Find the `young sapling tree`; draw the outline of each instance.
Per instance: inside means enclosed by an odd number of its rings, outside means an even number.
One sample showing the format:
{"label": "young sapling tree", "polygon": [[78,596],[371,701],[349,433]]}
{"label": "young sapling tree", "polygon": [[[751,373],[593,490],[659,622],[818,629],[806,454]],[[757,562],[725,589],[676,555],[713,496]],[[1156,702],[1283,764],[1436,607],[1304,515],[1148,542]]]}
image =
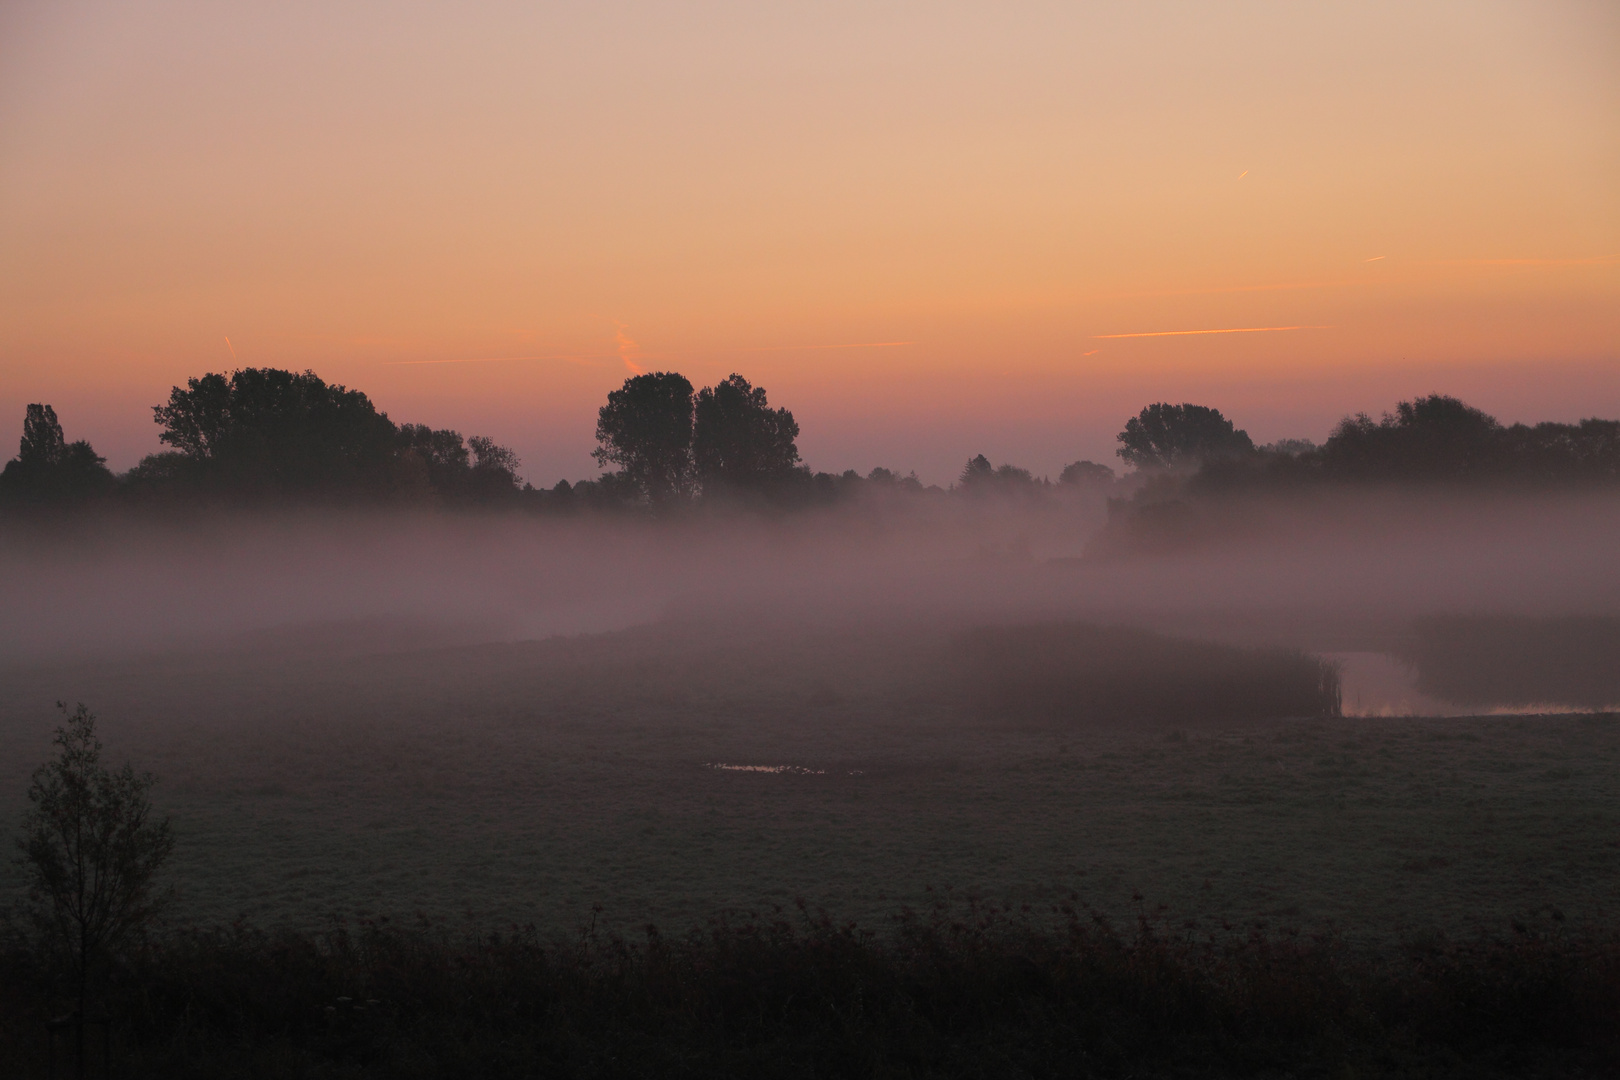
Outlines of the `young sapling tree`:
{"label": "young sapling tree", "polygon": [[174,846],[168,819],[154,820],[148,794],[156,779],[149,772],[137,775],[129,764],[114,773],[101,764],[102,745],[95,733],[95,717],[82,703],[71,713],[58,701],[65,720],[55,735],[56,756],[35,770],[28,794],[30,804],[18,843],[33,919],[49,944],[64,956],[74,980],[77,1004],[78,1061],[82,1072],[84,1057],[84,1023],[93,973],[130,934],[149,922],[166,897],[153,889],[156,876]]}

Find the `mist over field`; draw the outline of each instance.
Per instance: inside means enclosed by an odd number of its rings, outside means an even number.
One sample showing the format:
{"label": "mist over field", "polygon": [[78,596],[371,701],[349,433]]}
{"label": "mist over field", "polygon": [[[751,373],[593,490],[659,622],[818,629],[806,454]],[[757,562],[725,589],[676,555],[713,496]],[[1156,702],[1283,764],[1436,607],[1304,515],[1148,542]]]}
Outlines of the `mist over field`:
{"label": "mist over field", "polygon": [[387,3],[0,2],[0,848],[0,1078],[503,1080],[507,1078],[1467,1078],[1620,1076],[1620,73],[1620,5],[1574,0],[1049,4]]}
{"label": "mist over field", "polygon": [[537,520],[509,515],[306,510],[193,515],[181,520],[95,517],[65,529],[11,527],[0,541],[0,648],[10,663],[194,649],[337,649],[367,652],[605,632],[661,621],[763,620],[781,623],[1099,620],[1214,638],[1336,650],[1383,647],[1413,618],[1444,614],[1613,615],[1620,612],[1620,568],[1612,539],[1620,533],[1620,497],[1611,493],[1336,490],[1247,498],[1182,550],[1114,552],[1097,541],[1107,515],[1104,496],[1093,493],[1043,499],[870,499],[817,511],[771,516],[720,511],[659,519],[592,516]]}

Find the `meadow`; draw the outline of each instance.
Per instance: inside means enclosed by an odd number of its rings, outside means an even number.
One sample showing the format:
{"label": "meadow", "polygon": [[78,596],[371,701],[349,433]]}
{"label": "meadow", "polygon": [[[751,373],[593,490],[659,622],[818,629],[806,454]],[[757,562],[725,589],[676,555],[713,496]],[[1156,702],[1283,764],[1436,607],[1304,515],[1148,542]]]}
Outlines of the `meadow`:
{"label": "meadow", "polygon": [[902,908],[925,909],[943,896],[1037,905],[1061,897],[1126,922],[1140,914],[1207,929],[1327,930],[1369,945],[1511,924],[1610,927],[1620,886],[1620,722],[1613,714],[1220,720],[1191,715],[1127,724],[996,716],[963,705],[950,674],[962,637],[945,624],[742,624],[693,621],[536,642],[365,652],[363,633],[342,648],[331,636],[256,647],[17,665],[0,674],[0,814],[16,821],[30,769],[48,755],[54,699],[85,700],[100,716],[109,756],[158,773],[157,801],[177,827],[170,925],[249,924],[310,930],[377,915],[486,929],[530,925],[543,935],[688,928],[718,914],[792,910],[796,901],[879,930]]}

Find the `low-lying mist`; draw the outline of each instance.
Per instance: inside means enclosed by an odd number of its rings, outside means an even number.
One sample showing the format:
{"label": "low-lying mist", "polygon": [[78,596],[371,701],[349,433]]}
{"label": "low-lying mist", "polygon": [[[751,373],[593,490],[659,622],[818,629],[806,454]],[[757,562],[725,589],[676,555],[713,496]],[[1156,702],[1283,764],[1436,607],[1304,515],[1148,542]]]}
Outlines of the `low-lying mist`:
{"label": "low-lying mist", "polygon": [[939,628],[1082,621],[1248,645],[1402,654],[1410,662],[1413,621],[1447,616],[1610,617],[1620,614],[1620,496],[1406,490],[1339,490],[1244,501],[1170,549],[1096,544],[1109,512],[1101,495],[1060,499],[929,497],[869,501],[775,515],[716,511],[663,518],[617,515],[541,518],[491,514],[300,511],[155,519],[98,517],[13,529],[0,539],[0,654],[12,664],[183,650],[380,652],[602,632],[662,621],[704,626],[878,623]]}

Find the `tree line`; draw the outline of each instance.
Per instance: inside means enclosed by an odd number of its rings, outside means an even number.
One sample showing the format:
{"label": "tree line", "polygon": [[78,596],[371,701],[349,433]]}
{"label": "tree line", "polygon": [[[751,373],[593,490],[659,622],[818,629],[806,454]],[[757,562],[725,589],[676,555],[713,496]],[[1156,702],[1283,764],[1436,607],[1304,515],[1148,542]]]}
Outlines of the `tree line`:
{"label": "tree line", "polygon": [[[796,446],[800,428],[789,409],[770,406],[766,391],[737,373],[701,390],[675,371],[642,374],[626,379],[598,411],[594,457],[604,471],[597,478],[540,489],[520,480],[518,455],[487,437],[393,421],[362,392],[326,382],[310,371],[249,368],[190,379],[153,410],[164,449],[116,475],[86,440],[69,442],[52,406],[28,404],[18,454],[0,472],[0,506],[13,511],[94,503],[238,505],[297,502],[510,507],[545,511],[635,507],[664,510],[710,500],[772,507],[831,503],[863,492],[944,493],[886,468],[838,474],[810,471]],[[1216,408],[1187,403],[1147,405],[1118,432],[1118,455],[1136,478],[1154,477],[1196,491],[1327,482],[1448,482],[1611,483],[1620,480],[1620,421],[1589,419],[1576,424],[1505,425],[1454,397],[1436,394],[1403,402],[1376,422],[1364,413],[1344,418],[1322,445],[1298,438],[1258,446]],[[1028,496],[1060,491],[1111,491],[1121,480],[1109,465],[1080,460],[1065,467],[1055,484],[1013,464],[994,465],[982,454],[971,458],[949,490],[963,496]]]}

